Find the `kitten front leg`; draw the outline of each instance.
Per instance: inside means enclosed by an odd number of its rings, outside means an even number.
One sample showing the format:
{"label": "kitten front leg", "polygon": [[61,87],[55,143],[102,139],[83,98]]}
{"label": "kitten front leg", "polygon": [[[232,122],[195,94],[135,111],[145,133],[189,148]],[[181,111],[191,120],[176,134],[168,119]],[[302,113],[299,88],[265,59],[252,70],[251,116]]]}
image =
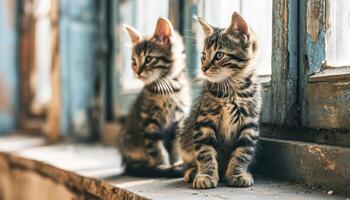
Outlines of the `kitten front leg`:
{"label": "kitten front leg", "polygon": [[259,132],[259,127],[258,123],[251,122],[242,126],[239,133],[234,150],[232,153],[231,158],[228,165],[225,177],[227,181],[230,186],[241,187],[247,187],[251,186],[254,182],[252,175],[248,172],[248,168],[252,161],[254,157],[255,152],[256,144],[258,140]]}
{"label": "kitten front leg", "polygon": [[196,129],[194,135],[194,141],[196,152],[197,174],[194,179],[193,183],[193,187],[199,189],[207,189],[217,187],[219,179],[218,170],[218,165],[216,157],[217,153],[215,148],[216,144],[216,131],[217,127],[213,121],[207,119],[197,124]]}
{"label": "kitten front leg", "polygon": [[216,158],[216,150],[212,147],[205,146],[200,149],[196,158],[197,166],[198,164],[198,171],[193,181],[193,187],[199,189],[207,189],[216,187],[218,184],[219,179],[218,172],[218,164]]}
{"label": "kitten front leg", "polygon": [[149,156],[149,165],[154,166],[162,164],[169,164],[169,156],[163,144],[161,132],[161,123],[159,118],[154,117],[158,115],[154,115],[144,119],[142,125],[142,135],[144,140],[144,144],[146,148],[146,150]]}

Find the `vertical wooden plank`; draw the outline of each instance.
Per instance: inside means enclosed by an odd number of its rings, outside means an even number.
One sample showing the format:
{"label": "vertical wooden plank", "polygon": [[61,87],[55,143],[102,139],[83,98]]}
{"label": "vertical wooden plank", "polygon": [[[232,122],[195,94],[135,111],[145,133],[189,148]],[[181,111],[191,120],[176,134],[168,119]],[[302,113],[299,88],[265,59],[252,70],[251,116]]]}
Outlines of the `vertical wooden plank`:
{"label": "vertical wooden plank", "polygon": [[52,0],[50,15],[51,25],[52,58],[51,67],[51,71],[52,93],[52,98],[50,103],[48,106],[46,126],[44,131],[47,137],[50,142],[57,142],[60,138],[60,119],[61,99],[61,95],[60,84],[61,86],[60,77],[61,79],[60,72],[60,66],[59,43],[59,32],[58,28],[59,24],[59,0]]}
{"label": "vertical wooden plank", "polygon": [[198,54],[199,56],[198,50],[196,46],[195,40],[196,36],[195,32],[197,24],[194,17],[198,15],[198,5],[196,1],[192,0],[185,0],[184,10],[184,39],[186,52],[187,60],[187,67],[192,77],[195,77],[197,73],[196,72],[199,63],[197,62],[199,61]]}
{"label": "vertical wooden plank", "polygon": [[172,23],[174,27],[174,29],[178,31],[179,33],[183,34],[183,30],[184,14],[184,4],[185,0],[169,0],[169,19]]}
{"label": "vertical wooden plank", "polygon": [[319,72],[325,59],[326,25],[326,0],[301,0],[299,6],[300,19],[299,34],[299,93],[299,99],[301,118],[301,125],[308,125],[308,116],[309,110],[307,89],[308,79],[310,75]]}
{"label": "vertical wooden plank", "polygon": [[17,20],[17,5],[18,7],[17,1],[11,0],[2,0],[0,3],[0,47],[0,134],[6,133],[15,129],[17,124],[18,111],[19,101],[18,89],[19,85],[18,68],[18,53],[17,43],[18,39]]}
{"label": "vertical wooden plank", "polygon": [[107,19],[106,24],[107,46],[108,44],[107,69],[105,70],[106,76],[106,82],[105,80],[106,88],[106,96],[105,101],[106,105],[105,107],[106,111],[105,116],[107,121],[111,121],[115,118],[114,114],[113,94],[114,86],[113,78],[114,68],[114,56],[115,40],[114,42],[115,34],[115,30],[114,26],[115,22],[114,23],[115,17],[115,9],[114,4],[119,2],[115,0],[109,0],[106,6],[107,6]]}
{"label": "vertical wooden plank", "polygon": [[63,135],[67,135],[69,131],[69,122],[70,118],[69,109],[69,92],[68,94],[69,88],[69,70],[68,72],[70,56],[69,51],[69,16],[68,14],[69,0],[60,0],[60,8],[59,31],[59,37],[60,41],[59,46],[59,53],[61,57],[60,62],[60,71],[61,81],[60,88],[61,92],[60,125],[60,130]]}
{"label": "vertical wooden plank", "polygon": [[69,52],[70,56],[68,69],[70,78],[68,90],[69,100],[70,122],[71,132],[77,137],[84,139],[90,138],[92,134],[92,122],[90,118],[91,117],[90,113],[94,99],[94,85],[96,77],[95,55],[96,45],[96,27],[94,23],[95,17],[95,5],[93,0],[87,1],[70,1],[69,12],[70,21],[69,26]]}
{"label": "vertical wooden plank", "polygon": [[96,74],[96,78],[94,84],[95,95],[92,106],[91,120],[95,122],[92,128],[95,138],[100,137],[104,122],[107,120],[107,117],[111,117],[109,110],[111,108],[110,99],[110,92],[111,80],[109,72],[111,71],[112,64],[111,63],[112,51],[111,47],[108,43],[110,40],[110,19],[109,17],[111,13],[110,7],[113,2],[110,0],[100,1],[96,2],[96,19],[97,17],[96,24],[97,29],[96,38]]}
{"label": "vertical wooden plank", "polygon": [[20,128],[26,128],[29,120],[30,114],[30,107],[33,97],[33,93],[30,82],[30,78],[35,64],[35,28],[34,5],[34,0],[23,0],[20,5],[21,9],[20,24],[20,32],[21,34],[19,39],[19,43],[20,48],[19,52],[20,58],[20,73],[21,81],[20,85],[21,93],[20,104],[21,102],[20,121]]}
{"label": "vertical wooden plank", "polygon": [[60,5],[62,17],[60,21],[61,55],[61,87],[62,95],[61,118],[61,131],[65,134],[72,133],[75,137],[83,139],[91,139],[96,133],[94,128],[95,122],[93,121],[96,101],[95,96],[96,92],[95,88],[97,73],[96,59],[97,51],[97,26],[96,22],[98,1],[91,0],[77,1],[62,0]]}
{"label": "vertical wooden plank", "polygon": [[122,94],[121,76],[120,71],[121,67],[119,66],[123,64],[122,60],[123,60],[120,54],[121,48],[119,41],[121,40],[121,33],[120,35],[121,29],[120,25],[121,21],[120,10],[121,3],[119,0],[115,0],[112,5],[113,9],[112,21],[111,24],[113,24],[113,62],[113,71],[113,86],[112,90],[113,102],[113,115],[114,117],[121,114],[122,102],[120,101]]}
{"label": "vertical wooden plank", "polygon": [[271,95],[271,123],[278,125],[298,125],[297,100],[297,91],[298,61],[297,63],[298,25],[297,17],[298,9],[298,1],[288,0],[273,0],[273,39],[272,43],[273,47],[272,54],[272,69],[271,86],[272,90]]}

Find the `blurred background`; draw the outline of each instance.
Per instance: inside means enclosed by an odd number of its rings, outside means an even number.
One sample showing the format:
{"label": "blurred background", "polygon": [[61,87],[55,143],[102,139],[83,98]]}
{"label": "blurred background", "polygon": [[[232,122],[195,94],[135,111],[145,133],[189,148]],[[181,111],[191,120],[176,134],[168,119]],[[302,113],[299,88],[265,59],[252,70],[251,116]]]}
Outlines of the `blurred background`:
{"label": "blurred background", "polygon": [[130,40],[120,26],[125,23],[133,26],[143,34],[153,34],[157,17],[168,17],[172,22],[176,30],[182,34],[184,38],[188,60],[188,71],[192,77],[196,76],[199,62],[199,56],[203,35],[196,22],[194,16],[199,15],[213,25],[219,27],[224,27],[228,25],[233,11],[237,11],[243,15],[262,40],[262,54],[259,64],[259,75],[269,75],[271,71],[272,0],[268,0],[263,2],[250,0],[238,1],[211,0],[185,1],[155,0],[79,0],[75,1],[63,0],[0,0],[0,9],[0,134],[6,134],[18,131],[35,134],[44,134],[51,141],[56,141],[63,136],[87,140],[93,140],[101,138],[101,131],[106,123],[115,120],[116,116],[126,112],[135,95],[143,84],[134,78],[130,65]]}
{"label": "blurred background", "polygon": [[[158,17],[167,17],[174,25],[175,29],[183,35],[186,47],[188,72],[194,78],[199,68],[199,54],[203,37],[194,16],[199,15],[214,26],[223,27],[228,25],[233,11],[239,12],[261,39],[261,53],[258,64],[258,72],[261,77],[269,77],[271,73],[272,39],[272,0],[257,1],[253,0],[180,0],[50,0],[0,0],[0,134],[7,134],[15,132],[23,132],[33,134],[43,134],[51,141],[56,141],[63,137],[72,137],[84,140],[102,139],[105,125],[115,121],[117,116],[126,112],[133,99],[142,86],[142,83],[134,79],[130,65],[130,40],[120,26],[125,23],[132,25],[143,34],[152,34]],[[327,62],[333,66],[342,66],[349,62],[349,52],[340,49],[350,49],[350,42],[338,42],[349,41],[349,12],[350,7],[346,0],[338,0],[331,9],[330,20],[338,26],[332,26],[327,36]],[[334,11],[341,8],[342,12]]]}

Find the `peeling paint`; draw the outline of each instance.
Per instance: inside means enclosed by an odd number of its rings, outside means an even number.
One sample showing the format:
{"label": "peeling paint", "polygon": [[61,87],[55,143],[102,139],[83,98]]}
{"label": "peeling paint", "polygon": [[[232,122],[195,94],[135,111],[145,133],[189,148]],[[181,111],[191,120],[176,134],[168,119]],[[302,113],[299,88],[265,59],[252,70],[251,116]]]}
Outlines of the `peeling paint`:
{"label": "peeling paint", "polygon": [[318,37],[322,29],[323,25],[325,10],[325,0],[310,0],[308,1],[307,10],[307,32],[311,37],[313,42],[316,43],[318,39]]}
{"label": "peeling paint", "polygon": [[326,50],[325,42],[326,38],[325,27],[323,27],[318,36],[316,41],[314,42],[312,38],[312,35],[308,34],[306,39],[307,45],[308,62],[309,66],[309,75],[314,73],[319,72],[325,59],[326,55],[325,48]]}
{"label": "peeling paint", "polygon": [[307,0],[306,17],[306,42],[308,65],[309,66],[308,75],[315,74],[313,73],[319,72],[325,60],[326,54],[325,50],[326,48],[326,0]]}

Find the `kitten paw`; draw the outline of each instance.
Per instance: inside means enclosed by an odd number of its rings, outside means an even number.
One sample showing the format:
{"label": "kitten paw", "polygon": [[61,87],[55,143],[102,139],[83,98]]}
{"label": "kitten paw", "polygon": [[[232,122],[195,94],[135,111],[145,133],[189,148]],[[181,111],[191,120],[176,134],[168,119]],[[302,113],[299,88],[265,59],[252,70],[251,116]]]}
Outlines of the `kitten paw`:
{"label": "kitten paw", "polygon": [[251,174],[247,172],[248,173],[237,174],[239,175],[233,175],[226,177],[227,181],[230,186],[237,187],[248,187],[252,186],[254,182],[253,178]]}
{"label": "kitten paw", "polygon": [[206,189],[215,188],[218,184],[218,179],[208,175],[204,174],[197,174],[193,182],[193,187],[197,189]]}
{"label": "kitten paw", "polygon": [[188,183],[192,182],[196,174],[196,170],[197,172],[196,168],[190,168],[186,170],[184,174],[184,182]]}

